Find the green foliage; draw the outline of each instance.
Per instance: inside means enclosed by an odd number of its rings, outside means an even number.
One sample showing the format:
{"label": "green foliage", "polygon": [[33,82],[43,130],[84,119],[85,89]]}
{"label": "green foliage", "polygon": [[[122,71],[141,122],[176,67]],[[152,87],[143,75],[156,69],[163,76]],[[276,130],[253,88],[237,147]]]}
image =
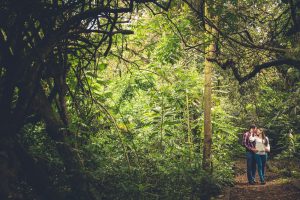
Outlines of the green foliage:
{"label": "green foliage", "polygon": [[[45,123],[38,123],[34,124],[28,124],[22,129],[23,134],[22,138],[18,138],[22,141],[21,146],[29,152],[35,162],[37,169],[43,170],[43,175],[49,175],[49,181],[52,187],[57,189],[62,195],[62,197],[66,198],[70,191],[71,177],[67,175],[65,169],[63,161],[60,156],[57,150],[57,143],[53,142],[45,133]],[[19,180],[17,190],[21,190],[21,193],[24,195],[23,198],[34,199],[36,198],[35,190],[28,182]],[[40,171],[36,173],[41,173]]]}
{"label": "green foliage", "polygon": [[169,63],[174,64],[179,59],[181,55],[180,42],[180,38],[179,38],[175,35],[166,35],[162,37],[161,40],[160,44],[157,46],[155,58],[158,59],[156,60],[162,64],[166,64]]}
{"label": "green foliage", "polygon": [[24,144],[23,145],[27,148],[32,155],[37,158],[48,164],[50,164],[54,166],[58,166],[62,164],[62,162],[59,158],[58,154],[55,148],[55,144],[50,138],[49,139],[45,133],[45,129],[44,124],[40,123],[36,124],[30,124],[26,125],[23,129],[24,133],[22,140]]}
{"label": "green foliage", "polygon": [[[132,25],[136,30],[136,35],[127,38],[127,51],[122,52],[123,60],[110,54],[107,70],[97,72],[97,77],[90,76],[89,83],[94,91],[94,98],[102,104],[112,116],[108,118],[107,113],[99,113],[92,109],[95,117],[91,118],[90,123],[89,131],[96,130],[90,136],[87,143],[83,146],[85,154],[89,159],[85,161],[88,170],[97,180],[101,180],[101,191],[97,193],[101,198],[118,199],[208,199],[219,192],[222,187],[233,184],[232,158],[238,145],[236,133],[240,131],[232,122],[233,116],[225,110],[228,100],[227,91],[221,87],[217,90],[214,100],[213,123],[214,135],[213,154],[214,170],[212,175],[207,174],[202,170],[203,110],[202,106],[203,90],[203,77],[201,71],[202,66],[198,61],[202,59],[199,55],[183,51],[181,41],[165,18],[160,15],[150,17],[145,13],[136,25]],[[180,27],[183,31],[190,23],[188,14],[185,19],[181,14],[178,18],[171,16],[173,20],[178,20],[183,23]],[[138,31],[148,26],[148,36]],[[126,66],[129,61],[134,62],[129,70]],[[114,123],[106,119],[113,117]],[[147,48],[141,48],[138,44],[142,44]],[[160,26],[155,22],[161,21]],[[155,38],[154,42],[148,38]],[[133,52],[139,52],[138,56]],[[116,69],[115,63],[119,63]],[[97,82],[99,78],[103,82]],[[106,123],[110,125],[103,126]]]}
{"label": "green foliage", "polygon": [[[194,51],[185,51],[186,45],[207,42],[207,38],[198,33],[199,29],[193,28],[198,21],[184,5],[178,9],[171,10],[170,13],[153,15],[148,11],[132,16],[133,20],[129,26],[136,34],[124,37],[113,36],[115,43],[106,59],[100,58],[92,65],[89,60],[81,60],[75,57],[69,57],[70,65],[84,68],[84,72],[80,73],[71,70],[67,78],[68,90],[66,98],[70,121],[69,130],[73,135],[66,141],[79,156],[84,166],[82,170],[87,173],[100,189],[91,191],[100,199],[207,199],[219,193],[222,187],[233,184],[233,161],[245,151],[238,142],[238,134],[243,132],[251,123],[256,123],[261,127],[265,127],[271,142],[271,154],[278,154],[276,158],[285,160],[299,157],[300,153],[299,101],[300,87],[299,81],[300,72],[287,68],[268,70],[266,75],[262,75],[240,86],[232,79],[231,75],[219,69],[214,69],[213,105],[212,112],[213,125],[212,174],[202,171],[203,125],[204,121],[203,110],[203,75],[202,71],[204,56]],[[70,184],[68,177],[63,176],[63,164],[56,151],[56,144],[46,136],[46,132],[43,122],[34,125],[30,124],[24,128],[23,144],[34,157],[44,161],[50,170],[49,174],[53,175],[52,182],[62,190],[67,192]],[[217,1],[215,7],[211,7],[211,12],[228,20],[228,24],[222,24],[225,33],[240,30],[241,17],[235,16],[237,1]],[[251,31],[256,30],[252,23],[262,19],[245,19],[243,25],[251,27]],[[292,138],[286,136],[290,129],[294,130]],[[253,57],[250,62],[257,63],[259,58]],[[253,8],[245,8],[244,12],[252,12]],[[291,173],[296,170],[292,168],[285,173]],[[243,65],[248,59],[240,59]],[[291,57],[300,52],[291,52]],[[246,5],[252,5],[247,1],[242,2]],[[247,53],[244,48],[240,53]],[[264,5],[263,1],[257,2]]]}

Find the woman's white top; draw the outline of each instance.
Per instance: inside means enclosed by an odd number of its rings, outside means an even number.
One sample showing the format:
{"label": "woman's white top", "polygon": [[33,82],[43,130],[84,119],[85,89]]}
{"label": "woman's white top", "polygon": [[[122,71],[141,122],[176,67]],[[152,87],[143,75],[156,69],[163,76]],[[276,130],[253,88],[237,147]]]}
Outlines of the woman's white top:
{"label": "woman's white top", "polygon": [[251,136],[250,134],[249,140],[252,142],[256,141],[255,142],[255,148],[259,151],[255,153],[261,155],[265,155],[267,150],[268,153],[270,151],[270,147],[268,138],[267,137],[264,139],[268,141],[267,146],[264,144],[265,141],[257,136]]}

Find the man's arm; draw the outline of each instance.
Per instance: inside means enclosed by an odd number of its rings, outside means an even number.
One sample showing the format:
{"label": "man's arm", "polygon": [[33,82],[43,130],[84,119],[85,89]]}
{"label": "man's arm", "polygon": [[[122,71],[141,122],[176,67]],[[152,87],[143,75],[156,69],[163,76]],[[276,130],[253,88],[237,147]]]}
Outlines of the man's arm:
{"label": "man's arm", "polygon": [[255,148],[254,148],[248,145],[250,144],[249,140],[250,132],[246,132],[245,134],[244,132],[243,139],[243,144],[245,147],[247,149],[251,151],[254,151],[255,153]]}
{"label": "man's arm", "polygon": [[248,145],[247,143],[248,137],[249,132],[247,132],[243,134],[243,145],[246,149],[251,150]]}

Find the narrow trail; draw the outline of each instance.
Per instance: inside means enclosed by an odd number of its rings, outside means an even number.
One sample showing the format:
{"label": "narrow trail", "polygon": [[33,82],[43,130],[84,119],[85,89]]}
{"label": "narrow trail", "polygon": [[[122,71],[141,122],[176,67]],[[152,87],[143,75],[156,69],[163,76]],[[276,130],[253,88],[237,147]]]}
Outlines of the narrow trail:
{"label": "narrow trail", "polygon": [[224,196],[219,199],[226,200],[246,200],[261,199],[284,200],[300,200],[300,180],[292,179],[288,179],[284,177],[277,173],[271,171],[267,169],[266,172],[266,185],[260,185],[258,176],[256,173],[256,185],[249,185],[247,181],[246,172],[246,160],[241,159],[235,162],[235,171],[236,175],[235,180],[235,186],[230,188],[226,191]]}

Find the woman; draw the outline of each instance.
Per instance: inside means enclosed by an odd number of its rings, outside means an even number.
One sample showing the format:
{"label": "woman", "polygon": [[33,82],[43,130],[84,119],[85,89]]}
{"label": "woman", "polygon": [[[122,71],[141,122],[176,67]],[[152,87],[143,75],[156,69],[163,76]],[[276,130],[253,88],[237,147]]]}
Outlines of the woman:
{"label": "woman", "polygon": [[255,147],[256,151],[255,158],[257,164],[258,170],[258,172],[260,179],[261,184],[265,185],[265,169],[267,158],[267,152],[270,152],[270,148],[269,141],[268,137],[266,137],[264,132],[263,129],[259,128],[257,131],[256,136],[253,132],[249,138],[249,139],[251,142],[255,141]]}

